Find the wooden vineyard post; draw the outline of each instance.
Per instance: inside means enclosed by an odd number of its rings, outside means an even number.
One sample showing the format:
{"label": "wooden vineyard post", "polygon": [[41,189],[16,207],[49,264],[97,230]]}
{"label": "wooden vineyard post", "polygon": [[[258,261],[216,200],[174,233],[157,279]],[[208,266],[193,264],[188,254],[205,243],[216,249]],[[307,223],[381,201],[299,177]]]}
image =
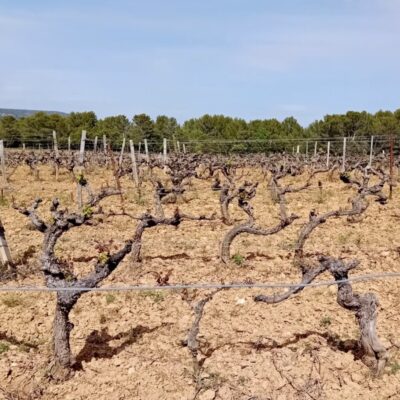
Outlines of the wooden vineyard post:
{"label": "wooden vineyard post", "polygon": [[315,142],[314,147],[314,156],[315,158],[317,154],[317,150],[318,142]]}
{"label": "wooden vineyard post", "polygon": [[59,154],[57,138],[57,134],[55,130],[53,130],[53,142],[55,157],[55,168],[56,182],[58,182],[59,174],[59,168],[58,164]]}
{"label": "wooden vineyard post", "polygon": [[2,140],[0,140],[0,159],[1,169],[3,181],[3,185],[6,186],[8,182],[6,171],[5,158],[4,145],[4,141]]}
{"label": "wooden vineyard post", "polygon": [[183,153],[186,154],[186,146],[184,142],[183,145]]}
{"label": "wooden vineyard post", "polygon": [[80,166],[83,167],[84,159],[85,148],[86,136],[86,130],[82,130],[80,146],[79,161]]}
{"label": "wooden vineyard post", "polygon": [[390,175],[389,188],[389,199],[392,199],[393,185],[393,173],[394,155],[394,144],[393,135],[391,135],[390,138],[390,164],[389,171]]}
{"label": "wooden vineyard post", "polygon": [[330,162],[330,143],[332,142],[328,141],[327,146],[327,154],[326,167],[329,168]]}
{"label": "wooden vineyard post", "polygon": [[79,159],[78,177],[77,180],[77,198],[78,208],[81,209],[82,207],[83,202],[82,195],[82,188],[84,179],[84,154],[85,150],[86,132],[85,130],[82,130],[80,146]]}
{"label": "wooden vineyard post", "polygon": [[134,147],[133,140],[129,140],[130,147],[130,151],[132,164],[132,168],[133,178],[137,187],[139,186],[139,180],[138,175],[137,164],[136,160]]}
{"label": "wooden vineyard post", "polygon": [[306,159],[308,159],[308,151],[309,143],[310,142],[306,141]]}
{"label": "wooden vineyard post", "polygon": [[95,154],[97,151],[98,140],[98,136],[95,136],[94,142],[94,146],[93,148]]}
{"label": "wooden vineyard post", "polygon": [[177,152],[180,153],[180,143],[181,142],[177,141]]}
{"label": "wooden vineyard post", "polygon": [[57,134],[55,130],[53,130],[53,142],[54,150],[56,158],[59,158],[58,144],[57,139]]}
{"label": "wooden vineyard post", "polygon": [[12,260],[8,245],[6,240],[5,233],[5,229],[0,219],[0,260],[3,265],[12,264]]}
{"label": "wooden vineyard post", "polygon": [[148,146],[147,139],[144,139],[145,155],[147,163],[148,161],[149,163],[149,155]]}
{"label": "wooden vineyard post", "polygon": [[163,140],[163,163],[166,164],[167,160],[167,140],[165,137]]}
{"label": "wooden vineyard post", "polygon": [[296,152],[297,156],[300,152],[300,145],[297,145]]}
{"label": "wooden vineyard post", "polygon": [[342,165],[342,172],[345,172],[346,154],[346,149],[347,139],[345,136],[343,139],[343,148]]}
{"label": "wooden vineyard post", "polygon": [[23,150],[25,153],[26,148],[25,143],[23,143]]}
{"label": "wooden vineyard post", "polygon": [[106,155],[107,152],[107,140],[106,135],[103,135],[103,150]]}
{"label": "wooden vineyard post", "polygon": [[374,137],[375,136],[371,136],[370,147],[370,152],[369,163],[369,167],[373,166],[372,165],[373,155]]}
{"label": "wooden vineyard post", "polygon": [[121,166],[123,161],[123,156],[125,148],[126,139],[124,135],[123,139],[121,149],[119,160],[119,166]]}
{"label": "wooden vineyard post", "polygon": [[72,137],[68,136],[68,151],[70,154],[71,150],[71,138]]}
{"label": "wooden vineyard post", "polygon": [[174,154],[175,153],[177,153],[177,142],[174,134],[173,138],[172,142],[173,141]]}

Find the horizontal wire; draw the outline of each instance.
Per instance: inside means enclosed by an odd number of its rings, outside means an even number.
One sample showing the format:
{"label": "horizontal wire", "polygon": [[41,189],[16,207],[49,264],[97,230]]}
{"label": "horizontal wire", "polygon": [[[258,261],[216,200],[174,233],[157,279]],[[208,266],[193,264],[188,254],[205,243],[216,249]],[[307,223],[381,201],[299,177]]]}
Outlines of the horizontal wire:
{"label": "horizontal wire", "polygon": [[202,289],[204,290],[215,289],[250,289],[252,288],[267,289],[288,288],[286,289],[313,287],[329,286],[353,282],[353,283],[379,280],[389,278],[400,278],[400,272],[389,272],[385,273],[379,273],[356,276],[341,280],[328,280],[310,283],[288,283],[284,282],[270,283],[233,283],[229,284],[213,283],[178,284],[162,286],[146,285],[118,286],[110,286],[90,288],[88,287],[64,287],[60,288],[56,287],[32,286],[0,286],[0,292],[89,292],[134,291],[167,290]]}
{"label": "horizontal wire", "polygon": [[[279,143],[291,143],[295,142],[312,143],[319,142],[323,143],[330,142],[342,142],[346,138],[348,145],[352,143],[360,143],[371,142],[371,137],[365,137],[361,136],[355,138],[349,137],[316,138],[283,138],[239,139],[204,139],[179,141],[180,144],[186,144],[184,145],[200,143],[207,144],[242,143],[258,143],[262,144]],[[48,137],[32,136],[34,137],[21,142],[26,144],[36,142],[43,142],[47,144],[53,143],[53,137]],[[391,140],[391,136],[379,135],[374,136],[374,143]],[[163,142],[150,141],[146,144],[162,147],[163,146]],[[62,139],[58,139],[58,145],[65,145],[67,140],[64,138]],[[95,139],[86,137],[85,142],[95,143]],[[103,142],[101,141],[97,141],[98,147],[103,147]],[[5,143],[13,141],[11,140],[3,139]],[[175,142],[172,140],[167,138],[167,142]],[[71,145],[79,145],[79,142],[75,142]],[[139,143],[144,147],[143,141]],[[393,140],[396,141],[397,137],[393,137]],[[138,147],[139,142],[134,144]]]}

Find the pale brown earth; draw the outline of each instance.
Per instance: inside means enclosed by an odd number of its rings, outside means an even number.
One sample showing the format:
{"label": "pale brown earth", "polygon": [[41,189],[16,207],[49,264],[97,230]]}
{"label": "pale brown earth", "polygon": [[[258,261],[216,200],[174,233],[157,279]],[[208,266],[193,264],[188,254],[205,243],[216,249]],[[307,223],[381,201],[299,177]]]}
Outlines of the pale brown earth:
{"label": "pale brown earth", "polygon": [[[203,378],[205,387],[196,398],[200,400],[223,399],[400,399],[400,360],[398,331],[400,305],[399,280],[388,279],[354,284],[356,291],[376,293],[380,301],[377,330],[380,337],[389,350],[390,359],[383,375],[377,379],[366,366],[351,353],[341,350],[339,342],[359,338],[355,316],[337,305],[335,287],[309,288],[281,304],[271,305],[253,302],[254,295],[273,291],[254,289],[220,291],[206,306],[199,337],[205,346],[214,350],[204,364]],[[75,325],[71,340],[73,353],[83,364],[67,382],[57,383],[44,379],[51,355],[51,331],[55,295],[51,293],[0,293],[0,398],[9,399],[193,399],[195,395],[192,358],[188,349],[182,345],[193,320],[193,312],[177,291],[154,291],[84,294],[72,312],[71,319]],[[171,269],[170,283],[254,281],[259,282],[297,281],[300,277],[292,265],[293,245],[298,231],[312,207],[322,212],[344,206],[353,192],[336,178],[332,182],[323,176],[324,196],[320,198],[315,180],[311,188],[301,193],[287,195],[289,210],[301,216],[292,226],[272,237],[242,235],[234,243],[232,252],[247,257],[243,265],[224,265],[218,260],[219,244],[228,227],[219,222],[183,222],[178,228],[158,226],[144,233],[142,265],[135,265],[127,258],[103,285],[157,284],[152,271],[164,273]],[[363,222],[352,224],[343,219],[331,220],[316,230],[307,245],[307,251],[362,260],[352,275],[380,272],[399,271],[399,247],[400,189],[395,187],[393,200],[384,207],[372,201]],[[0,211],[13,257],[17,257],[33,245],[37,251],[21,272],[27,276],[0,284],[5,285],[44,285],[38,262],[43,235],[31,229],[28,219],[10,207],[12,195],[17,203],[29,205],[37,195],[45,200],[39,211],[49,219],[49,200],[58,195],[63,205],[72,209],[75,187],[69,175],[62,173],[59,182],[55,182],[49,168],[41,167],[41,181],[35,181],[26,167],[20,167],[13,176]],[[67,259],[95,254],[95,242],[113,239],[118,247],[134,233],[135,221],[115,216],[99,226],[72,229],[60,242],[57,252]],[[219,213],[218,193],[210,191],[210,182],[194,180],[192,189],[187,195],[192,201],[180,204],[181,210],[192,215]],[[278,207],[272,202],[263,181],[253,202],[258,225],[266,227],[278,222]],[[133,184],[127,176],[121,180],[125,191],[124,208],[136,216],[152,206],[152,192],[147,184],[143,204],[137,205]],[[98,170],[89,172],[89,181],[94,188],[113,181],[110,171]],[[103,202],[105,210],[121,210],[120,198],[114,197]],[[88,272],[94,263],[75,263],[75,271]],[[238,219],[245,218],[234,203],[233,216]],[[175,204],[164,207],[168,216],[173,212]],[[209,292],[197,291],[198,300]],[[294,178],[294,182],[304,182],[304,178]],[[327,273],[319,279],[332,279]]]}

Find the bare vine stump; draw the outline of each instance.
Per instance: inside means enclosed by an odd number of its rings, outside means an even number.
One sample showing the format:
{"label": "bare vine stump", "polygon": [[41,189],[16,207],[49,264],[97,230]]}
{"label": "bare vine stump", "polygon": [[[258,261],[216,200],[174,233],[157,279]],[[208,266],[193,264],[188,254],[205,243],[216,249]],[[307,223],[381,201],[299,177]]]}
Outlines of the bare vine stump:
{"label": "bare vine stump", "polygon": [[374,371],[378,376],[382,373],[388,359],[387,350],[378,337],[376,330],[377,310],[379,303],[374,293],[361,294],[353,291],[351,284],[348,282],[340,282],[348,279],[348,271],[356,267],[359,263],[356,261],[345,263],[340,260],[327,257],[322,257],[322,265],[326,265],[328,269],[334,277],[336,281],[339,281],[338,286],[337,301],[339,305],[346,309],[354,312],[360,329],[360,346],[362,350],[362,361]]}
{"label": "bare vine stump", "polygon": [[72,307],[62,304],[58,295],[58,297],[56,306],[55,315],[53,323],[53,343],[54,359],[50,366],[48,374],[51,378],[57,381],[63,381],[69,378],[73,374],[72,367],[74,360],[72,356],[70,345],[70,334],[73,328],[73,324],[69,320],[69,314]]}

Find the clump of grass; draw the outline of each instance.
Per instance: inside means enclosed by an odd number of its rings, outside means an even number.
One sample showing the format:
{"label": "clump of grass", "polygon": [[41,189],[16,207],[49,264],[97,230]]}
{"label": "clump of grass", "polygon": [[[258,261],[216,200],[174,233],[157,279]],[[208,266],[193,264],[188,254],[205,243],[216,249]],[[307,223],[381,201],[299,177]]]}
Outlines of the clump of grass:
{"label": "clump of grass", "polygon": [[391,364],[390,365],[390,374],[395,375],[399,370],[400,372],[400,364],[396,361]]}
{"label": "clump of grass", "polygon": [[85,216],[89,218],[93,215],[93,208],[88,205],[86,205],[83,207],[82,214]]}
{"label": "clump of grass", "polygon": [[147,203],[146,199],[142,194],[140,191],[135,193],[134,192],[133,200],[136,205],[141,206],[145,206]]}
{"label": "clump of grass", "polygon": [[237,253],[232,256],[232,258],[233,262],[237,265],[242,267],[245,261],[245,257],[238,253]]}
{"label": "clump of grass", "polygon": [[155,303],[159,303],[165,300],[165,294],[160,291],[154,290],[148,290],[146,291],[140,292],[140,296],[146,298],[146,297],[152,299]]}
{"label": "clump of grass", "polygon": [[326,327],[330,326],[332,323],[331,318],[327,316],[326,316],[321,319],[320,324],[321,326]]}
{"label": "clump of grass", "polygon": [[[205,389],[211,389],[219,387],[225,382],[226,382],[226,379],[222,377],[219,373],[214,372],[210,372],[207,377],[208,378],[205,378],[203,383]],[[242,385],[244,383],[243,381]]]}
{"label": "clump of grass", "polygon": [[106,300],[106,304],[110,304],[116,301],[116,296],[112,294],[107,294],[105,298]]}
{"label": "clump of grass", "polygon": [[327,200],[333,196],[334,194],[331,190],[327,190],[320,187],[318,191],[316,192],[315,197],[315,202],[319,204],[325,204]]}
{"label": "clump of grass", "polygon": [[19,351],[24,353],[28,353],[32,347],[31,347],[26,344],[23,343],[18,345],[18,349]]}
{"label": "clump of grass", "polygon": [[0,207],[7,207],[9,206],[9,202],[8,199],[4,198],[6,197],[0,196]]}
{"label": "clump of grass", "polygon": [[349,242],[350,234],[348,233],[341,233],[340,235],[339,233],[338,240],[337,238],[339,244],[344,245]]}
{"label": "clump of grass", "polygon": [[2,303],[7,307],[14,308],[20,306],[24,304],[23,300],[17,295],[15,294],[7,294],[9,295],[5,295],[1,300]]}
{"label": "clump of grass", "polygon": [[288,251],[294,251],[296,248],[296,243],[292,242],[282,242],[278,244],[278,247],[283,250]]}
{"label": "clump of grass", "polygon": [[10,349],[10,345],[8,343],[1,341],[0,344],[0,354],[2,354],[6,352]]}

